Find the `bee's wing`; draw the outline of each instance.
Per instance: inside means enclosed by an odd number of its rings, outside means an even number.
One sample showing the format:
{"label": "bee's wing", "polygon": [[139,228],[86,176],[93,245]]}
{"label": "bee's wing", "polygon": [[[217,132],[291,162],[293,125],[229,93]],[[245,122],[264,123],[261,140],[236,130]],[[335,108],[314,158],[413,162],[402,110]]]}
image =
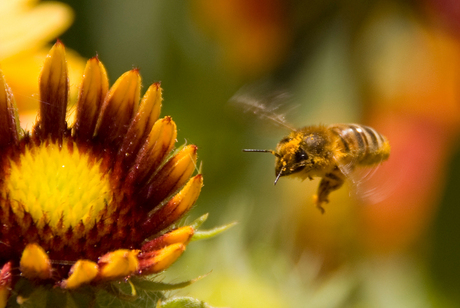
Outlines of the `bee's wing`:
{"label": "bee's wing", "polygon": [[250,85],[252,86],[245,86],[238,90],[229,100],[232,104],[241,106],[245,112],[249,112],[254,114],[263,119],[267,119],[279,126],[285,127],[292,131],[296,129],[285,120],[285,116],[286,112],[281,113],[280,109],[287,104],[290,97],[287,91],[278,90],[272,91],[264,90],[264,87]]}
{"label": "bee's wing", "polygon": [[386,179],[382,180],[380,185],[375,184],[375,177],[380,177],[385,178],[385,174],[382,174],[380,168],[382,161],[371,166],[362,166],[356,165],[355,160],[351,160],[337,165],[346,177],[350,187],[350,195],[368,204],[375,204],[387,198],[394,190],[397,186],[397,182],[391,182]]}

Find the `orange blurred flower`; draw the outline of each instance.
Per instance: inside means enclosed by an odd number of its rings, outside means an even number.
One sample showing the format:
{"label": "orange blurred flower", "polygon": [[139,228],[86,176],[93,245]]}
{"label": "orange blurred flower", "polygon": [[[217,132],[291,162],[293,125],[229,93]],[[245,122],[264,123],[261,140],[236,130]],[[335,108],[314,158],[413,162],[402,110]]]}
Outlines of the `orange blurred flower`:
{"label": "orange blurred flower", "polygon": [[367,184],[376,187],[392,184],[385,199],[362,209],[364,243],[373,251],[390,251],[407,247],[419,240],[431,221],[437,207],[440,193],[444,181],[445,171],[454,140],[460,129],[460,40],[432,24],[422,24],[408,18],[408,27],[394,37],[382,51],[373,57],[373,68],[368,74],[371,78],[371,109],[369,114],[370,124],[385,132],[392,144],[392,157]]}
{"label": "orange blurred flower", "polygon": [[192,3],[197,23],[201,25],[202,29],[217,41],[220,47],[226,68],[233,73],[247,77],[259,76],[275,68],[284,58],[291,40],[291,35],[288,30],[287,9],[285,2],[278,0],[263,1],[259,0],[231,0],[213,1],[199,0]]}

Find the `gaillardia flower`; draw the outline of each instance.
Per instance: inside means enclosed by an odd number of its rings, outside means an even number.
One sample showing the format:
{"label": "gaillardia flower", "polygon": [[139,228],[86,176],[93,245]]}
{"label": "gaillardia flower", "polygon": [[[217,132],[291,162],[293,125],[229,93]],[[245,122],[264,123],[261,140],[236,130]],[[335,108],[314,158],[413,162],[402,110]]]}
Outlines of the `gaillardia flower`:
{"label": "gaillardia flower", "polygon": [[197,146],[186,145],[173,152],[176,136],[176,126],[170,116],[159,119],[162,98],[160,83],[151,84],[140,101],[141,81],[138,68],[124,73],[109,90],[105,68],[96,56],[87,62],[75,110],[75,122],[71,125],[66,122],[69,84],[64,45],[59,40],[52,48],[46,59],[39,79],[40,99],[40,111],[33,129],[26,133],[20,128],[13,95],[0,71],[0,229],[0,262],[4,265],[0,273],[0,300],[4,303],[15,281],[22,277],[34,284],[50,284],[59,289],[76,289],[83,285],[96,285],[123,278],[162,272],[182,254],[195,231],[193,226],[177,227],[174,223],[193,206],[199,195],[202,185],[201,174],[191,177],[196,168]]}

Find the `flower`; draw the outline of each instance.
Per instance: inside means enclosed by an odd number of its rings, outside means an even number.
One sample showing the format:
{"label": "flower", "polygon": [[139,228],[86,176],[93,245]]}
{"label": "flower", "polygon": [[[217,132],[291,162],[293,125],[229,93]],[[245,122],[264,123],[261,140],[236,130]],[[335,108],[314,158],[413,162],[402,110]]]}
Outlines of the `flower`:
{"label": "flower", "polygon": [[[30,0],[23,0],[19,1],[0,1],[0,61],[3,72],[8,78],[8,84],[16,95],[16,102],[21,111],[20,116],[22,125],[28,128],[32,127],[37,112],[38,88],[36,77],[40,71],[43,61],[49,50],[48,42],[59,36],[72,24],[73,16],[72,10],[68,5],[58,2],[41,2]],[[78,90],[77,85],[81,78],[85,61],[75,51],[67,50],[67,60],[69,68],[69,75],[72,81],[70,88],[70,96],[76,99]]]}
{"label": "flower", "polygon": [[0,217],[1,222],[0,261],[4,265],[0,273],[0,299],[4,302],[20,271],[21,276],[34,283],[55,285],[63,289],[75,289],[86,284],[96,285],[130,276],[147,275],[160,272],[168,267],[181,255],[195,231],[195,226],[178,227],[173,224],[191,208],[199,196],[203,181],[201,174],[191,177],[196,168],[197,150],[196,145],[186,145],[173,152],[176,136],[176,125],[170,117],[159,118],[163,92],[158,82],[150,85],[139,105],[141,81],[138,69],[132,69],[121,76],[110,89],[105,68],[96,56],[88,61],[84,73],[76,106],[75,122],[70,124],[66,122],[69,84],[64,45],[58,40],[47,56],[39,79],[40,107],[38,119],[31,132],[20,130],[14,97],[0,72]]}
{"label": "flower", "polygon": [[259,77],[275,69],[286,59],[288,50],[292,42],[292,32],[289,27],[288,14],[288,6],[284,1],[276,0],[263,1],[259,0],[239,0],[205,1],[192,1],[192,8],[196,23],[206,35],[215,40],[219,48],[225,69],[232,74],[246,78],[254,78]]}

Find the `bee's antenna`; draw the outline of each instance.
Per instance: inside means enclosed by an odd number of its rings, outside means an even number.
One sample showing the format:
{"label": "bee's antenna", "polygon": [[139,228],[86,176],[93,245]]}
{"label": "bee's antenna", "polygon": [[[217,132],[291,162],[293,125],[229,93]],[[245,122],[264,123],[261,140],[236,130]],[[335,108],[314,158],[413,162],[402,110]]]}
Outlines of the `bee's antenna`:
{"label": "bee's antenna", "polygon": [[280,155],[274,151],[272,150],[256,149],[243,149],[243,152],[263,152],[270,153],[277,157],[280,157]]}
{"label": "bee's antenna", "polygon": [[[279,158],[281,158],[281,155],[272,150],[260,149],[243,149],[243,152],[257,152],[270,153]],[[281,169],[276,178],[274,182],[274,184],[275,186],[282,174],[282,172],[286,169],[282,168],[284,169]]]}
{"label": "bee's antenna", "polygon": [[285,169],[281,169],[276,178],[274,182],[274,185],[276,185],[281,175],[284,170]]}

